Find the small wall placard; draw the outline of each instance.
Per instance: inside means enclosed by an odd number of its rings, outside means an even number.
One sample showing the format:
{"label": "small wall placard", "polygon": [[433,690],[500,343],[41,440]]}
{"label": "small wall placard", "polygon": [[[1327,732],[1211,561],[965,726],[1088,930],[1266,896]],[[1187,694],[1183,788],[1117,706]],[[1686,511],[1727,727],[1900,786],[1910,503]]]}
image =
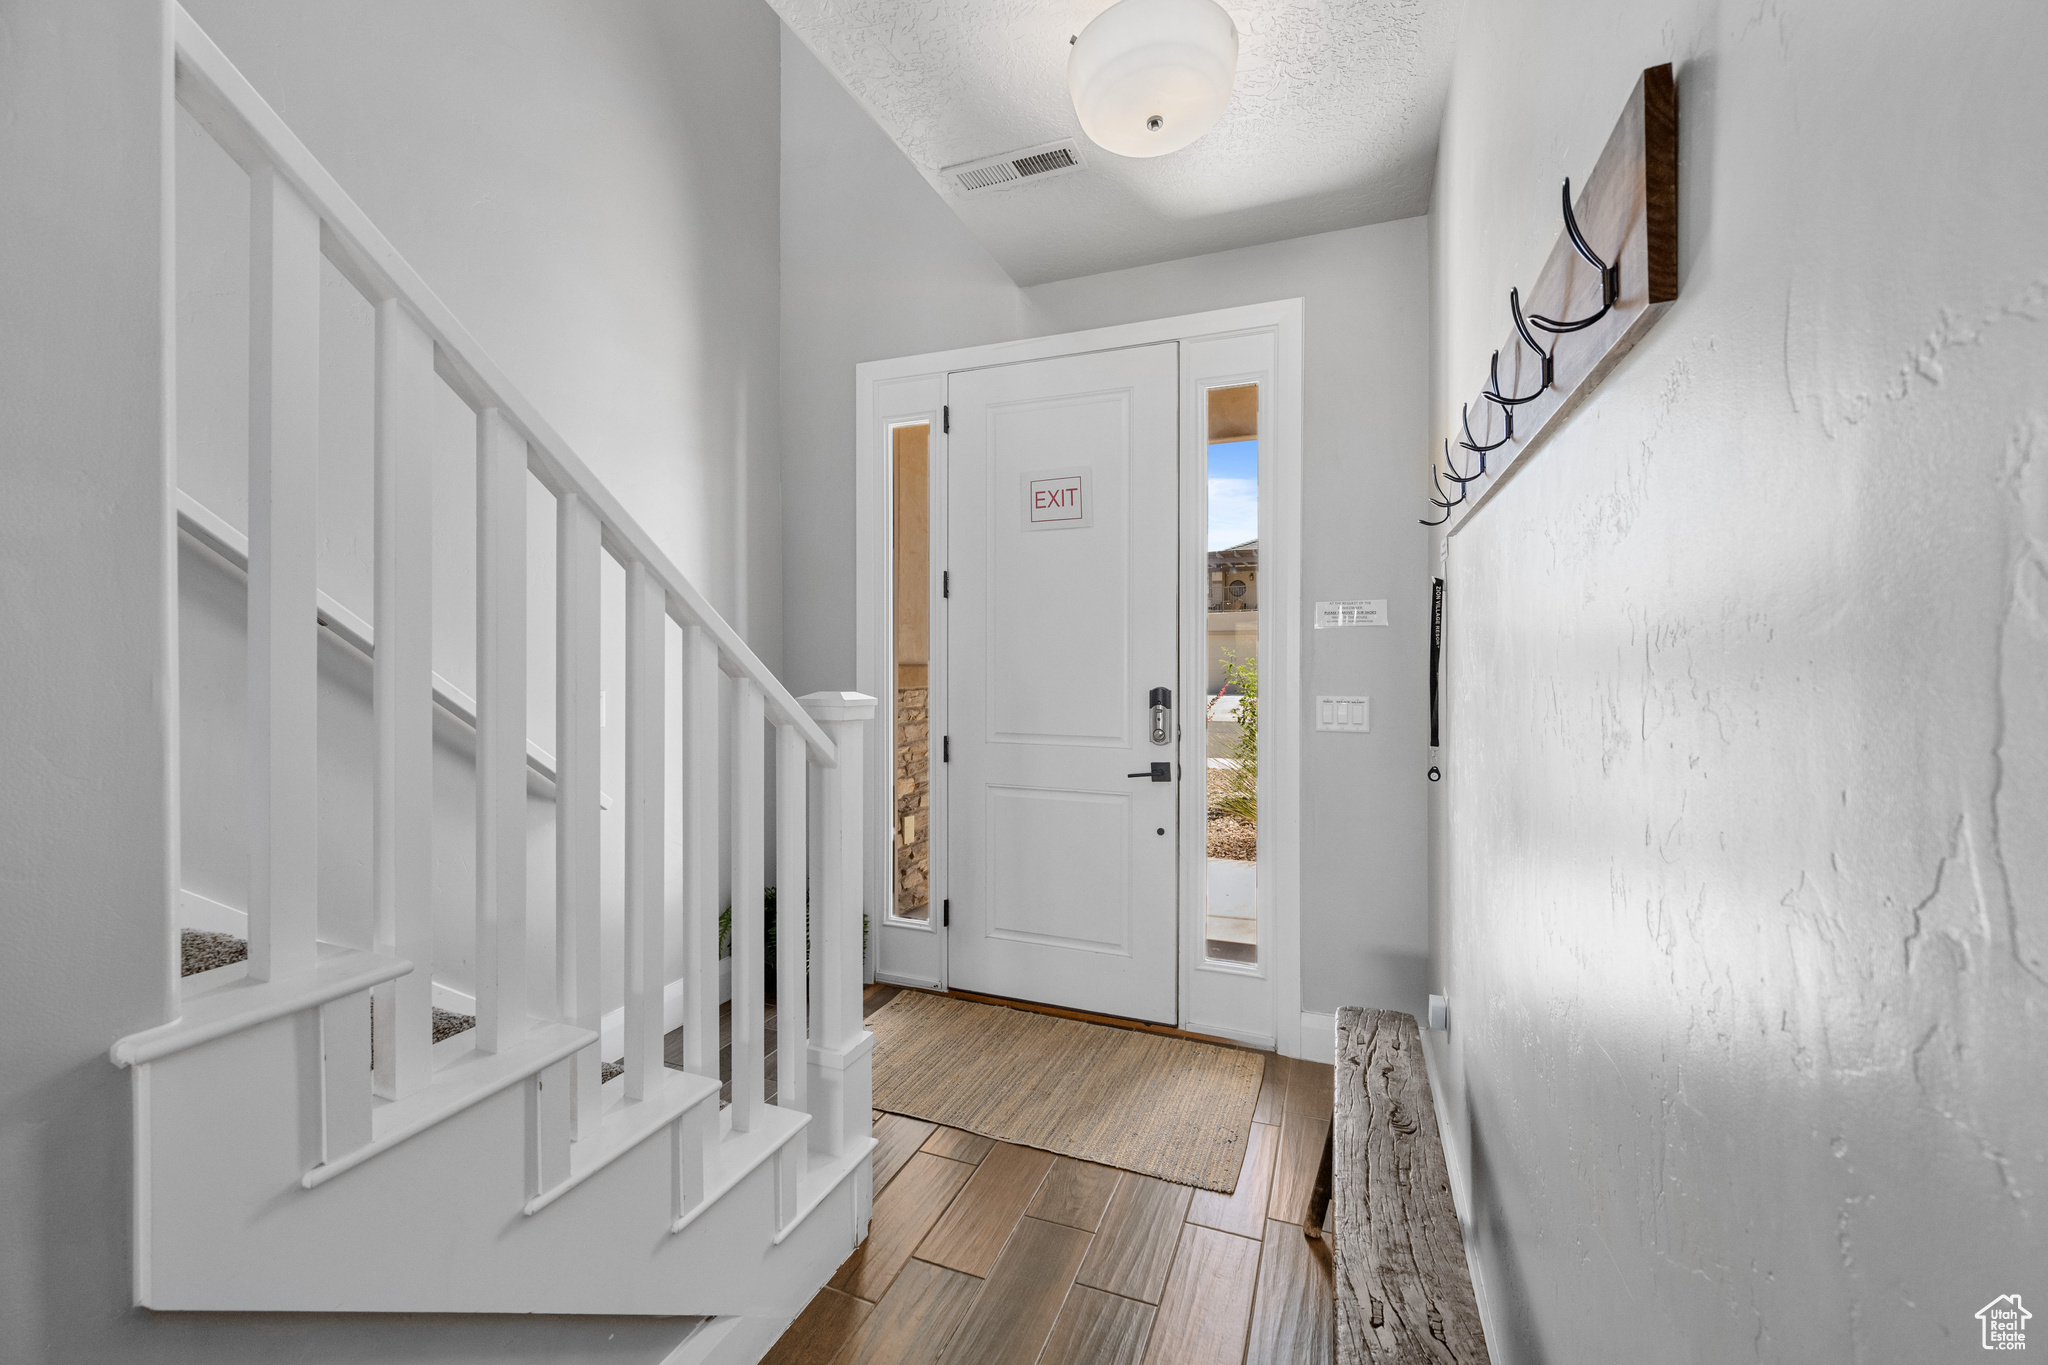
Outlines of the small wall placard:
{"label": "small wall placard", "polygon": [[1354,626],[1388,626],[1387,603],[1385,599],[1355,599],[1338,601],[1317,601],[1315,615],[1315,629],[1321,629]]}

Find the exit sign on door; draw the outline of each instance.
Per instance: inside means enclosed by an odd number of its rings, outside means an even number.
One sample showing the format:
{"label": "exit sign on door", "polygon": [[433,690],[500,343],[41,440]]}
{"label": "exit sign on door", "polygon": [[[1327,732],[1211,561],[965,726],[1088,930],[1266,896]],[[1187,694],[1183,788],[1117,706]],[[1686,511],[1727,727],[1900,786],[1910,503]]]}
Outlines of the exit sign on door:
{"label": "exit sign on door", "polygon": [[1071,529],[1092,525],[1091,471],[1087,467],[1029,472],[1022,476],[1025,530]]}

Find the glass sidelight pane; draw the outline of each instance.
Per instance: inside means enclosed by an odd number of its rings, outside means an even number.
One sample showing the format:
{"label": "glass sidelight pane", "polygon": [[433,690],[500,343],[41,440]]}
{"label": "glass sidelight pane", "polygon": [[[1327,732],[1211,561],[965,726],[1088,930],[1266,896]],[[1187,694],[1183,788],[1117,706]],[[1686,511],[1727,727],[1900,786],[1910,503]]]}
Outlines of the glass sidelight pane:
{"label": "glass sidelight pane", "polygon": [[894,600],[896,736],[894,763],[894,917],[925,922],[930,920],[930,741],[928,716],[930,644],[929,426],[919,424],[894,428],[892,438],[895,542]]}
{"label": "glass sidelight pane", "polygon": [[1205,706],[1208,799],[1205,922],[1205,956],[1211,961],[1257,962],[1256,878],[1257,834],[1258,576],[1258,390],[1255,384],[1208,390],[1208,673]]}

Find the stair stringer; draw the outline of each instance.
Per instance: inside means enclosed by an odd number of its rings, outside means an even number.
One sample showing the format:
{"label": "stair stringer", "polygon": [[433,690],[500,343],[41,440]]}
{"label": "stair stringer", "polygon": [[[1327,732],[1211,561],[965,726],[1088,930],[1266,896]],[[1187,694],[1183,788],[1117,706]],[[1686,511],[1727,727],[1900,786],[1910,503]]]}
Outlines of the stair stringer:
{"label": "stair stringer", "polygon": [[[670,1232],[678,1210],[679,1129],[694,1120],[720,1124],[700,1103],[531,1216],[526,1213],[539,1139],[533,1078],[510,1085],[310,1190],[301,1179],[316,1163],[321,1130],[317,1011],[273,1019],[134,1067],[136,1301],[143,1307],[174,1310],[714,1315],[785,1321],[797,1314],[867,1233],[870,1143],[835,1160],[805,1153],[803,1116],[771,1107],[757,1133],[717,1136],[703,1186],[714,1195],[678,1234]],[[778,1242],[777,1206],[805,1213]],[[802,1191],[778,1191],[777,1181],[799,1177]],[[719,1191],[750,1160],[753,1168]]]}

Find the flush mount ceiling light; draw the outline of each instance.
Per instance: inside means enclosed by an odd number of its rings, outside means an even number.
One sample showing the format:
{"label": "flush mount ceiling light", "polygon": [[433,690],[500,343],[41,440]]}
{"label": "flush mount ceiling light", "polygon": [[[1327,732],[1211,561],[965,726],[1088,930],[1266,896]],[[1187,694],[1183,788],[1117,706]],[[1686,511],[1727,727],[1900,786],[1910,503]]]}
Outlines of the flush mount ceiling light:
{"label": "flush mount ceiling light", "polygon": [[1067,77],[1079,122],[1090,139],[1110,152],[1131,157],[1153,157],[1185,148],[1214,126],[1228,107],[1238,53],[1238,36],[1230,16],[1213,0],[1120,0],[1095,18],[1073,41]]}

